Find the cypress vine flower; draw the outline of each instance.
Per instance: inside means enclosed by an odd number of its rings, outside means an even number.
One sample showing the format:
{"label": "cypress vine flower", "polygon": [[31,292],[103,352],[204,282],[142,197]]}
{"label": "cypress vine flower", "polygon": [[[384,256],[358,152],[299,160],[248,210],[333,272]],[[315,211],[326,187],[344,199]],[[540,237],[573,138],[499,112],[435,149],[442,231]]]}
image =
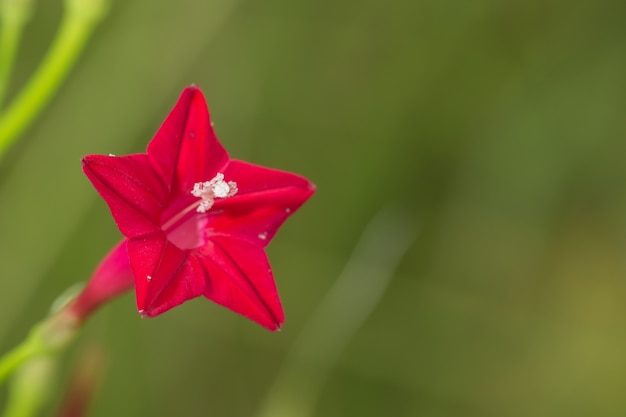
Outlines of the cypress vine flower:
{"label": "cypress vine flower", "polygon": [[203,296],[244,316],[271,330],[278,330],[284,321],[284,315],[265,249],[282,223],[314,193],[315,186],[306,179],[292,173],[266,168],[230,158],[216,137],[204,97],[199,88],[192,86],[184,90],[177,103],[148,146],[146,153],[121,156],[89,155],[82,159],[83,171],[106,202],[125,240],[112,252],[116,257],[114,267],[119,268],[119,252],[125,248],[136,291],[137,308],[143,317],[153,317],[198,296]]}

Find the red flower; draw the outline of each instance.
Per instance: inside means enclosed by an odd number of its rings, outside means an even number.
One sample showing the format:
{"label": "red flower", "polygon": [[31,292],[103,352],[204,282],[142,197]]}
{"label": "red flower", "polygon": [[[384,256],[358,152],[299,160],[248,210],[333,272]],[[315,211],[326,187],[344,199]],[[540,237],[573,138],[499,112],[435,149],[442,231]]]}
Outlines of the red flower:
{"label": "red flower", "polygon": [[278,330],[285,319],[272,273],[264,250],[281,224],[313,194],[315,187],[306,179],[291,173],[266,168],[230,158],[215,135],[204,97],[198,88],[192,86],[184,90],[176,105],[147,147],[147,153],[122,156],[89,155],[83,158],[83,170],[107,203],[120,230],[126,238],[127,252],[135,283],[137,307],[142,316],[154,317],[190,299],[203,295],[209,299],[253,320],[271,330]]}

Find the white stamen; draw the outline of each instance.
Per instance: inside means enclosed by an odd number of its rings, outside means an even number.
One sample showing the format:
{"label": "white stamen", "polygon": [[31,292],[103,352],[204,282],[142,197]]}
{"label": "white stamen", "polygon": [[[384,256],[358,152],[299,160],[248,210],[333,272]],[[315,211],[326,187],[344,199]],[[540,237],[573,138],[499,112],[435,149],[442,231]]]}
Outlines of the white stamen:
{"label": "white stamen", "polygon": [[229,193],[230,192],[230,188],[228,184],[226,182],[222,181],[220,182],[219,182],[213,186],[213,192],[216,197],[222,198],[226,197]]}
{"label": "white stamen", "polygon": [[149,275],[147,275],[147,281],[151,281],[152,277]]}
{"label": "white stamen", "polygon": [[110,153],[109,152],[108,156],[113,157],[115,157],[117,155]]}
{"label": "white stamen", "polygon": [[201,198],[202,200],[197,208],[197,212],[204,213],[208,211],[213,206],[215,198],[227,198],[235,195],[238,191],[236,182],[231,181],[224,181],[224,173],[219,173],[210,181],[195,183],[191,194],[196,197]]}
{"label": "white stamen", "polygon": [[258,235],[258,238],[262,240],[266,240],[268,236],[268,233],[267,232],[263,232]]}

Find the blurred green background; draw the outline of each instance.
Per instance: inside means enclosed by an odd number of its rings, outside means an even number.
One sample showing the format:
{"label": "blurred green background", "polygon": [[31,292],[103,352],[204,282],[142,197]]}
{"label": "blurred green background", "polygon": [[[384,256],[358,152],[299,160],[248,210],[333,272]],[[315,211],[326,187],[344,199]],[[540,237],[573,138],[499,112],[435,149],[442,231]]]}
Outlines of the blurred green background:
{"label": "blurred green background", "polygon": [[[268,249],[288,319],[282,332],[275,334],[199,298],[154,320],[139,319],[131,293],[98,311],[64,361],[63,384],[82,349],[97,343],[106,351],[104,369],[91,416],[256,416],[277,377],[292,371],[291,389],[315,392],[312,410],[297,401],[290,412],[271,411],[270,416],[363,416],[622,416],[626,411],[626,89],[626,2],[614,0],[544,1],[369,1],[339,0],[194,1],[134,0],[114,2],[71,75],[46,111],[0,164],[0,350],[5,351],[24,338],[28,328],[45,315],[53,299],[70,285],[87,278],[98,261],[120,237],[106,207],[81,172],[79,160],[85,154],[141,152],[185,86],[198,83],[207,97],[219,137],[233,157],[306,175],[319,187],[316,196],[285,225]],[[336,358],[302,358],[284,366],[306,324],[338,277],[371,218],[388,205],[410,213],[403,230],[415,236],[382,297],[363,326],[358,328]],[[27,30],[14,77],[13,94],[28,79],[46,49],[62,14],[62,1],[40,1]],[[369,288],[361,288],[343,300],[330,328],[357,308]],[[329,336],[321,331],[310,335],[322,345]],[[328,359],[328,373],[310,371]],[[393,234],[377,244],[392,247]],[[284,402],[299,396],[282,393]]]}

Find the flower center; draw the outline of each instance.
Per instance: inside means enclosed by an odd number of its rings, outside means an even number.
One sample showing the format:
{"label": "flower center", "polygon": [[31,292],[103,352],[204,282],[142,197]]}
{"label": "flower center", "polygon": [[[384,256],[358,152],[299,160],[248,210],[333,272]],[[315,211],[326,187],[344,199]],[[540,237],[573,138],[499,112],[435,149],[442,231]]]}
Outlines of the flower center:
{"label": "flower center", "polygon": [[196,211],[200,213],[205,213],[212,207],[216,198],[226,198],[234,196],[238,191],[236,182],[231,181],[225,182],[223,173],[218,173],[214,178],[209,181],[195,183],[191,193],[193,196],[201,198]]}
{"label": "flower center", "polygon": [[200,246],[203,241],[203,232],[207,221],[206,216],[195,216],[193,211],[203,214],[210,210],[217,198],[222,199],[234,196],[238,192],[237,184],[232,181],[224,181],[224,173],[218,173],[215,177],[209,181],[195,183],[191,194],[201,199],[196,201],[179,211],[162,225],[162,229],[167,233],[169,240],[181,249],[191,249]]}

